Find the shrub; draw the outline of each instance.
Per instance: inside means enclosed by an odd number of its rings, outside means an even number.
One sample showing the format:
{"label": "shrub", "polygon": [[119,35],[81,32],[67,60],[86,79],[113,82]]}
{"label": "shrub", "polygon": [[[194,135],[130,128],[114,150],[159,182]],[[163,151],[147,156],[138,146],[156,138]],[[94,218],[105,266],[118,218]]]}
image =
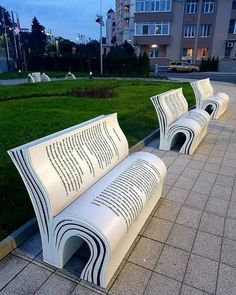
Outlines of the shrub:
{"label": "shrub", "polygon": [[75,97],[86,97],[95,99],[96,98],[112,98],[116,96],[117,96],[115,90],[111,88],[89,88],[85,87],[87,88],[73,88],[69,94]]}
{"label": "shrub", "polygon": [[219,58],[217,57],[215,58],[214,56],[211,58],[204,59],[202,58],[200,66],[200,70],[201,72],[208,71],[218,71]]}

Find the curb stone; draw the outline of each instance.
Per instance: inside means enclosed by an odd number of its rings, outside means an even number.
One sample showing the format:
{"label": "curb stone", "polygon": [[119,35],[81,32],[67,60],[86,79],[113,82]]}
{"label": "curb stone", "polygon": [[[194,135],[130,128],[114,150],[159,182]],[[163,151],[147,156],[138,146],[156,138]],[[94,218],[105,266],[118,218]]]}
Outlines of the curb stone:
{"label": "curb stone", "polygon": [[139,151],[142,149],[152,141],[155,139],[157,139],[159,136],[160,131],[159,128],[158,128],[142,140],[140,141],[129,149],[129,152],[132,153]]}
{"label": "curb stone", "polygon": [[35,233],[38,229],[36,218],[34,217],[11,234],[6,238],[0,242],[0,260],[1,260],[9,254],[21,244]]}

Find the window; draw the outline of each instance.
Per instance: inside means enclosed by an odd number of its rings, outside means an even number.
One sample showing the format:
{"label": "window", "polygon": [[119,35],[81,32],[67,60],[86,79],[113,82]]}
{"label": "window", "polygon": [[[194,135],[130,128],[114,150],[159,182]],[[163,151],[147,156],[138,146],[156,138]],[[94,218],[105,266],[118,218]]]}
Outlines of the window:
{"label": "window", "polygon": [[193,55],[193,48],[183,48],[183,56],[185,57],[189,57],[191,59]]}
{"label": "window", "polygon": [[191,38],[195,37],[196,26],[194,25],[186,25],[184,28],[184,37],[187,38]]}
{"label": "window", "polygon": [[130,7],[131,6],[127,5],[124,7],[124,10],[127,14],[130,10]]}
{"label": "window", "polygon": [[236,20],[232,19],[231,18],[229,26],[229,30],[228,33],[231,34],[236,34]]}
{"label": "window", "polygon": [[204,59],[207,58],[208,50],[208,48],[198,48],[197,51],[197,60],[201,60],[203,57]]}
{"label": "window", "polygon": [[213,13],[214,11],[214,0],[203,0],[202,12],[203,11],[205,13]]}
{"label": "window", "polygon": [[210,37],[212,25],[210,24],[202,24],[204,25],[200,25],[200,29],[199,34],[200,37]]}
{"label": "window", "polygon": [[171,11],[171,6],[172,0],[136,0],[136,4],[135,9],[136,12],[166,12]]}
{"label": "window", "polygon": [[197,1],[195,0],[187,0],[185,3],[185,13],[192,14],[196,13],[197,11]]}
{"label": "window", "polygon": [[236,0],[233,0],[232,7],[233,11],[234,10],[236,9]]}
{"label": "window", "polygon": [[148,6],[150,2],[150,0],[136,0],[136,12],[142,12],[149,11]]}
{"label": "window", "polygon": [[129,26],[129,18],[125,18],[124,21],[124,26]]}
{"label": "window", "polygon": [[150,49],[149,52],[149,58],[157,58],[159,55],[158,49]]}
{"label": "window", "polygon": [[162,11],[162,12],[166,11],[170,11],[171,9],[171,1],[169,0],[151,0],[151,11],[154,12]]}
{"label": "window", "polygon": [[170,22],[138,22],[136,23],[135,24],[135,34],[136,36],[149,35],[169,35]]}

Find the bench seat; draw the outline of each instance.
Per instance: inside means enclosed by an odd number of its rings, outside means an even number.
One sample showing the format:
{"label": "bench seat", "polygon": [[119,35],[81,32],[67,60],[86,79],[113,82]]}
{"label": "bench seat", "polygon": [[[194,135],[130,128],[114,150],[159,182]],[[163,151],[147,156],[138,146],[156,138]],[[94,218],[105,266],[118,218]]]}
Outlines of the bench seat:
{"label": "bench seat", "polygon": [[226,110],[228,105],[229,99],[229,98],[228,94],[220,92],[215,94],[209,78],[205,78],[207,79],[198,80],[190,83],[193,89],[195,95],[196,101],[196,107],[200,109],[206,110],[210,115],[212,119],[218,119]]}
{"label": "bench seat", "polygon": [[[161,196],[162,184],[166,171],[165,165],[159,158],[146,152],[136,152],[125,159],[72,203],[56,216],[53,223],[54,239],[44,256],[45,261],[58,267],[62,268],[67,261],[71,257],[73,237],[82,237],[88,244],[91,254],[91,259],[79,277],[86,280],[105,287],[112,277],[127,252],[147,219]],[[137,209],[137,204],[130,202],[125,204],[128,193],[133,194],[137,193],[141,190],[145,191],[145,186],[149,184],[144,182],[146,178],[142,171],[137,171],[136,176],[139,180],[139,185],[135,184],[125,176],[129,168],[142,162],[147,164],[151,160],[154,166],[158,169],[159,179],[155,184],[156,188],[147,192],[145,198],[148,202],[143,206]],[[97,201],[108,202],[105,197],[107,192],[113,185],[112,192],[113,198],[109,201],[117,207],[117,212],[124,209],[124,213],[128,214],[132,213],[129,219],[121,223],[121,219],[108,208],[96,205],[96,211],[94,211],[94,205]],[[126,178],[126,184],[118,185],[122,177]],[[101,266],[101,274],[96,271]],[[96,218],[91,219],[91,214],[96,216]],[[109,219],[106,215],[109,214]]]}
{"label": "bench seat", "polygon": [[206,134],[210,118],[209,114],[205,111],[200,109],[195,109],[188,111],[188,107],[187,102],[184,96],[181,88],[177,89],[171,90],[161,94],[151,97],[151,100],[156,110],[158,117],[159,121],[160,133],[160,141],[159,148],[168,151],[175,146],[178,145],[178,141],[182,138],[182,144],[179,148],[180,153],[188,154],[192,154],[202,140]]}

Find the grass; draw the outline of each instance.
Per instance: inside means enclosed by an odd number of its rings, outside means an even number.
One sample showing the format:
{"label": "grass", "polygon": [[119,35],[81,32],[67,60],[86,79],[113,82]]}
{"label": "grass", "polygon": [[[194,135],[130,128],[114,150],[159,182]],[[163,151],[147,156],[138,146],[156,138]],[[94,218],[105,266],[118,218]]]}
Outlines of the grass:
{"label": "grass", "polygon": [[[149,97],[173,88],[183,87],[185,96],[189,101],[189,105],[193,104],[194,95],[188,83],[159,82],[155,81],[103,80],[94,80],[83,79],[72,81],[60,81],[47,83],[29,84],[13,86],[0,86],[0,193],[1,197],[0,216],[0,240],[9,234],[32,217],[34,213],[27,192],[21,179],[16,169],[7,154],[7,150],[41,137],[71,126],[92,118],[99,115],[117,112],[120,125],[126,136],[131,146],[138,142],[158,127],[157,117],[154,108],[151,103]],[[79,98],[70,96],[72,89],[80,87],[110,87],[114,89],[117,96],[112,98],[100,99]]]}

